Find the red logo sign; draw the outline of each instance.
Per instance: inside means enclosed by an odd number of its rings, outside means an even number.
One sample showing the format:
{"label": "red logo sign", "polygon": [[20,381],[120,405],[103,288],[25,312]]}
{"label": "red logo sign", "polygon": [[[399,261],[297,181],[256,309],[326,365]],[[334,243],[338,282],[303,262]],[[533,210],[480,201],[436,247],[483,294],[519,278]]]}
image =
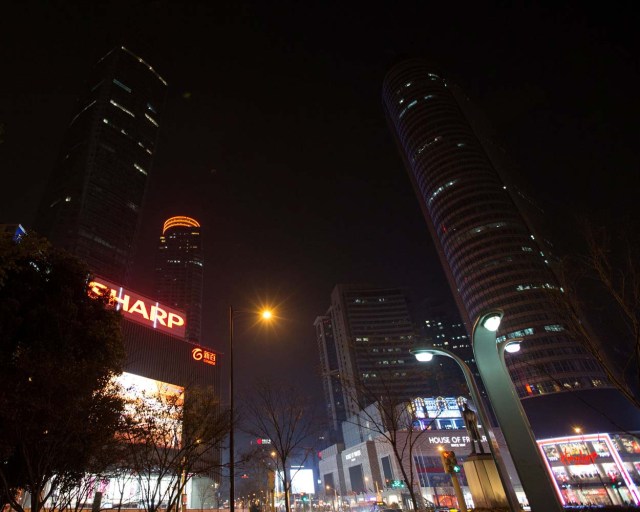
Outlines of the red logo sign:
{"label": "red logo sign", "polygon": [[216,353],[207,350],[199,347],[192,349],[192,355],[193,359],[197,361],[201,361],[206,364],[214,366],[216,365]]}
{"label": "red logo sign", "polygon": [[125,289],[101,278],[97,278],[89,284],[89,296],[94,298],[108,296],[110,305],[116,309],[123,312],[124,318],[170,334],[184,338],[185,334],[185,314],[179,311],[165,306],[153,300]]}
{"label": "red logo sign", "polygon": [[564,452],[560,455],[560,459],[563,464],[570,465],[588,465],[593,464],[598,454],[594,451],[594,452],[587,454],[582,454],[570,455]]}

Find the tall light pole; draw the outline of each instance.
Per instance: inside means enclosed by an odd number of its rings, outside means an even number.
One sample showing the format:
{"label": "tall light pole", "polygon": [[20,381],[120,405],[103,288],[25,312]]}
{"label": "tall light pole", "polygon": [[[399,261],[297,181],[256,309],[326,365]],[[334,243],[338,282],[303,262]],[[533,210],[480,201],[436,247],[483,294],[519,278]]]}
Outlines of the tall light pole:
{"label": "tall light pole", "polygon": [[495,309],[479,316],[473,328],[472,337],[472,345],[475,361],[489,399],[510,452],[518,475],[533,512],[561,512],[563,509],[544,463],[527,418],[504,361],[504,350],[511,351],[515,340],[508,340],[497,343],[496,334],[504,312]]}
{"label": "tall light pole", "polygon": [[433,347],[427,348],[417,348],[410,351],[416,358],[419,362],[430,362],[435,354],[448,357],[454,360],[458,365],[462,371],[473,402],[476,406],[481,425],[486,433],[491,454],[496,464],[496,468],[505,492],[511,511],[512,512],[519,512],[521,508],[501,455],[498,444],[489,422],[489,416],[482,400],[481,395],[474,377],[471,370],[464,360],[455,354],[444,349]]}
{"label": "tall light pole", "polygon": [[[233,351],[234,329],[234,307],[230,305],[228,309],[229,354],[229,402],[230,406],[229,427],[229,449],[230,453],[229,464],[230,479],[229,496],[229,508],[230,512],[235,512],[235,480],[234,425],[234,366]],[[269,309],[265,309],[259,313],[263,320],[271,320],[273,314]]]}
{"label": "tall light pole", "polygon": [[235,508],[235,466],[234,461],[235,457],[234,450],[234,371],[233,348],[234,311],[230,304],[228,312],[229,346],[229,397],[230,408],[229,422],[229,445],[230,457],[229,461],[230,481],[230,485],[229,508],[230,512],[234,512]]}

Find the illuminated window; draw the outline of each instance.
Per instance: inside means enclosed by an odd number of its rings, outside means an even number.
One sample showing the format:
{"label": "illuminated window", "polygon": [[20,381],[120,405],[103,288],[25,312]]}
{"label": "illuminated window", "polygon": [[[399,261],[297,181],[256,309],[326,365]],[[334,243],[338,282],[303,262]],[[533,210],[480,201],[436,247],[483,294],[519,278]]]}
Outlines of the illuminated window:
{"label": "illuminated window", "polygon": [[117,85],[121,88],[129,93],[133,92],[132,91],[131,88],[128,87],[118,80],[114,78],[113,81],[113,83]]}
{"label": "illuminated window", "polygon": [[140,166],[136,163],[134,163],[133,166],[140,172],[146,176],[147,175],[148,175],[147,171]]}
{"label": "illuminated window", "polygon": [[130,116],[135,118],[135,115],[130,111],[124,107],[113,100],[110,100],[110,104],[116,107]]}
{"label": "illuminated window", "polygon": [[72,120],[70,124],[73,124],[78,117],[88,109],[93,106],[96,102],[96,100],[93,100],[93,101],[82,109]]}
{"label": "illuminated window", "polygon": [[150,116],[146,113],[145,112],[145,117],[154,125],[157,127],[159,127],[158,123]]}
{"label": "illuminated window", "polygon": [[431,196],[428,201],[428,204],[431,204],[435,197],[445,190],[445,189],[450,187],[455,184],[458,180],[453,180],[435,190]]}

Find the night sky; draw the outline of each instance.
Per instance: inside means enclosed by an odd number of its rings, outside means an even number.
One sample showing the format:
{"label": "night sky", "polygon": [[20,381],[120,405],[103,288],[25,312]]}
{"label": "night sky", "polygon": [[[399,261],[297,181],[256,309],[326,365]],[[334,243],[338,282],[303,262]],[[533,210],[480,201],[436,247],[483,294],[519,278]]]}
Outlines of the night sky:
{"label": "night sky", "polygon": [[589,10],[579,1],[513,7],[511,2],[413,2],[173,2],[108,1],[102,2],[13,2],[2,6],[0,57],[0,122],[6,126],[0,149],[0,222],[33,223],[36,208],[91,65],[114,45],[123,44],[145,58],[170,84],[143,217],[133,287],[144,294],[152,293],[154,251],[164,218],[189,214],[203,224],[206,272],[204,343],[225,352],[228,304],[242,312],[261,302],[276,302],[281,320],[269,331],[253,325],[251,314],[236,314],[237,387],[247,386],[257,377],[271,373],[296,379],[317,397],[321,394],[313,320],[328,309],[331,289],[338,282],[361,282],[408,287],[415,302],[427,297],[447,297],[449,293],[417,201],[382,114],[381,86],[385,73],[398,58],[418,56],[432,60],[449,80],[460,86],[493,126],[499,144],[517,165],[516,177],[564,228],[574,216],[588,215],[619,225],[636,215],[634,203],[639,185],[640,81],[636,3],[621,1]]}

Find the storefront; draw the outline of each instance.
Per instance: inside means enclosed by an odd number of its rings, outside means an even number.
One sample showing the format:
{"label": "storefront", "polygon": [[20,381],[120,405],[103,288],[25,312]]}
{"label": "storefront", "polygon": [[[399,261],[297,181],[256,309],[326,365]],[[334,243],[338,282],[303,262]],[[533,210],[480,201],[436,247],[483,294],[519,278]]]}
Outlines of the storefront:
{"label": "storefront", "polygon": [[540,440],[538,442],[559,496],[564,505],[609,505],[640,504],[640,494],[637,487],[640,482],[640,444],[635,437],[625,434],[616,434],[598,433]]}

